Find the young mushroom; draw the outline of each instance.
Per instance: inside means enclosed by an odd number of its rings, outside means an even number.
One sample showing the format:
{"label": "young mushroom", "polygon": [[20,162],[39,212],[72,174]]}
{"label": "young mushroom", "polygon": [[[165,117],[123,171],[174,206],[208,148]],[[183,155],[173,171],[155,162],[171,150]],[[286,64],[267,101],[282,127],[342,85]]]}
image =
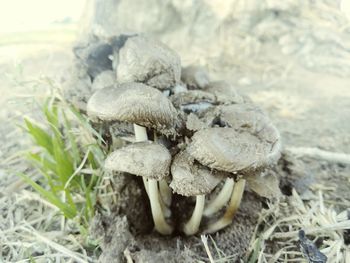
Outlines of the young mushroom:
{"label": "young mushroom", "polygon": [[192,235],[198,232],[202,217],[205,203],[205,195],[211,192],[221,180],[218,173],[214,173],[204,166],[196,162],[185,150],[176,155],[171,166],[172,181],[169,186],[177,193],[184,196],[196,196],[196,204],[191,217],[184,225],[182,230],[187,235]]}
{"label": "young mushroom", "polygon": [[[137,142],[148,140],[147,132],[147,128],[153,129],[165,135],[170,136],[176,134],[176,128],[182,125],[176,110],[170,101],[158,90],[141,83],[125,83],[120,84],[115,87],[110,87],[99,90],[92,96],[88,102],[87,108],[88,114],[91,118],[106,121],[114,121],[125,122],[134,124],[135,139]],[[152,179],[144,180],[146,190],[151,187],[157,186],[157,182]]]}
{"label": "young mushroom", "polygon": [[154,222],[155,228],[158,232],[164,235],[168,235],[172,233],[173,227],[166,222],[159,200],[159,197],[157,181],[161,180],[169,175],[169,169],[171,161],[171,156],[168,150],[163,145],[153,142],[147,141],[145,142],[139,142],[126,146],[115,151],[110,154],[105,161],[105,169],[114,172],[123,172],[136,175],[148,179],[149,183],[148,188],[149,197],[151,206],[151,210]]}

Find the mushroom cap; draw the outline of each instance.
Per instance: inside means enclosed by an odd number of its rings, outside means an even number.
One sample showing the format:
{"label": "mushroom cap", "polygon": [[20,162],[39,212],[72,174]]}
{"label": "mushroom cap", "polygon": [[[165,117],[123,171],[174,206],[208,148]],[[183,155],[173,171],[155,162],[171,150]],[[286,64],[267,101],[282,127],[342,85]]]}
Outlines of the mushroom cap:
{"label": "mushroom cap", "polygon": [[98,119],[104,121],[120,121],[134,123],[144,127],[153,128],[167,135],[175,133],[175,128],[180,122],[178,113],[170,101],[158,90],[140,83],[125,83],[113,87],[109,87],[99,90],[89,99],[87,107],[88,115],[93,119]]}
{"label": "mushroom cap", "polygon": [[253,134],[255,134],[267,141],[276,144],[276,150],[281,147],[281,141],[279,132],[271,122],[267,115],[257,106],[251,103],[246,103],[242,104],[220,105],[219,106],[213,107],[202,113],[198,117],[191,114],[187,117],[186,127],[194,131],[205,128],[220,127],[233,128],[238,131],[247,131]]}
{"label": "mushroom cap", "polygon": [[168,150],[163,145],[149,141],[145,141],[128,145],[113,152],[109,155],[105,161],[105,165],[104,166],[106,170],[114,172],[124,172],[135,175],[145,177],[149,179],[153,179],[158,180],[162,179],[169,175],[169,169],[171,161],[171,156]]}
{"label": "mushroom cap", "polygon": [[260,136],[260,134],[253,134],[248,131],[239,131],[233,128],[220,128],[209,128],[200,130],[193,135],[191,142],[187,149],[190,155],[202,164],[211,168],[232,173],[248,174],[265,168],[279,158],[280,149],[278,147],[275,142],[271,142]]}
{"label": "mushroom cap", "polygon": [[214,119],[222,125],[236,129],[238,131],[248,131],[253,134],[255,134],[264,140],[271,143],[276,144],[275,146],[280,146],[275,148],[279,152],[281,144],[280,134],[276,128],[272,123],[264,111],[259,107],[253,104],[249,103],[242,104],[224,105],[216,107],[213,111],[207,113],[206,118],[208,123],[210,119]]}
{"label": "mushroom cap", "polygon": [[213,94],[217,97],[217,101],[221,103],[227,104],[230,103],[243,103],[244,101],[243,97],[240,95],[238,93],[234,87],[233,85],[226,81],[213,81],[215,82],[211,82],[205,87],[205,91],[209,92]]}
{"label": "mushroom cap", "polygon": [[186,151],[182,151],[175,156],[171,167],[172,181],[169,186],[177,193],[184,196],[191,196],[202,195],[210,193],[222,179],[221,173],[216,171],[211,171],[211,170],[195,161]]}
{"label": "mushroom cap", "polygon": [[165,45],[153,39],[147,38],[143,36],[137,36],[133,37],[129,37],[124,45],[119,52],[117,70],[117,79],[119,83],[130,82],[142,82],[150,86],[163,90],[171,87],[180,82],[181,68],[181,61],[179,55]]}
{"label": "mushroom cap", "polygon": [[181,80],[185,83],[191,88],[197,88],[202,89],[208,85],[209,83],[209,77],[207,72],[203,67],[190,65],[192,66],[190,66],[182,68],[181,75]]}

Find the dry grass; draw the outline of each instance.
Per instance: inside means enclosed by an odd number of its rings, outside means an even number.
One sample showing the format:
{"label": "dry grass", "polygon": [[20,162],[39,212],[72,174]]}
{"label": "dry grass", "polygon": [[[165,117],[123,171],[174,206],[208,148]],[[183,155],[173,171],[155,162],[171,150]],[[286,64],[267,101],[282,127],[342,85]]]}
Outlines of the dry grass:
{"label": "dry grass", "polygon": [[[344,231],[350,229],[350,219],[348,216],[350,212],[346,210],[337,213],[333,206],[326,206],[324,203],[322,190],[319,190],[317,195],[313,201],[306,202],[301,199],[297,192],[293,189],[292,197],[284,197],[281,201],[274,204],[269,204],[269,208],[262,211],[252,239],[247,258],[244,262],[272,263],[277,262],[307,262],[299,248],[298,233],[302,228],[310,239],[311,236],[313,241],[321,240],[322,242],[320,251],[326,255],[330,263],[350,263],[350,246],[345,244]],[[212,254],[207,245],[207,237],[202,236],[202,241],[208,256],[210,262],[232,262],[224,257],[213,259]],[[347,200],[348,207],[350,207],[350,200]],[[216,244],[212,238],[215,245],[220,247],[220,244]]]}

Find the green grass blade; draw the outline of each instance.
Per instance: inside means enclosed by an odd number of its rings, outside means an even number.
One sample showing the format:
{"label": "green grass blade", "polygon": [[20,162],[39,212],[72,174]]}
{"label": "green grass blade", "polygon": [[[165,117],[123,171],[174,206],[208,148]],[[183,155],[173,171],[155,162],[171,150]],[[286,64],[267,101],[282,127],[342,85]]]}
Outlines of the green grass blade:
{"label": "green grass blade", "polygon": [[58,208],[66,217],[71,219],[75,217],[76,215],[76,210],[73,209],[68,205],[62,202],[59,197],[58,197],[49,191],[46,190],[34,181],[29,177],[23,173],[17,173],[24,181],[30,185],[40,194],[47,200]]}
{"label": "green grass blade", "polygon": [[37,153],[30,153],[26,154],[26,159],[39,168],[39,169],[44,170],[47,172],[52,172],[50,173],[56,174],[56,165],[53,161],[48,159],[48,158],[41,154]]}
{"label": "green grass blade", "polygon": [[52,155],[53,155],[53,147],[52,142],[51,135],[37,125],[30,121],[29,119],[25,118],[24,120],[28,132],[34,140],[36,143],[38,145],[45,149]]}
{"label": "green grass blade", "polygon": [[[73,173],[74,171],[74,167],[70,154],[62,148],[59,142],[55,137],[53,140],[53,147],[54,157],[56,161],[56,168],[57,174],[60,179],[63,186],[64,186],[67,181]],[[74,180],[71,181],[74,182]]]}
{"label": "green grass blade", "polygon": [[65,129],[66,129],[66,133],[69,144],[72,154],[73,159],[75,162],[75,166],[77,166],[81,161],[81,156],[78,145],[77,143],[78,139],[74,134],[72,131],[72,128],[70,122],[67,117],[64,111],[62,113],[64,121]]}
{"label": "green grass blade", "polygon": [[95,136],[98,140],[99,141],[106,145],[106,143],[104,139],[102,138],[101,134],[98,133],[90,124],[87,118],[81,115],[77,110],[72,107],[70,107],[70,110],[73,114],[78,120],[83,127],[89,132]]}

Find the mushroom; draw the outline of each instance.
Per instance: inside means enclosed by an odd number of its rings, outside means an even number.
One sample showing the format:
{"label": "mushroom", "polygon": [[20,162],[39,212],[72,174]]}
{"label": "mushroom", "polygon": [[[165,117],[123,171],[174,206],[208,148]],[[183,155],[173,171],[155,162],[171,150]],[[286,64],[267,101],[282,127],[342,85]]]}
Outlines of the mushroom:
{"label": "mushroom", "polygon": [[[181,121],[179,120],[177,111],[168,99],[158,90],[140,83],[125,83],[120,84],[115,87],[110,87],[99,90],[91,97],[87,105],[88,115],[92,118],[104,121],[116,121],[134,123],[135,141],[144,141],[148,140],[147,131],[146,127],[154,129],[168,136],[176,134],[176,128],[180,126]],[[158,183],[152,179],[148,180],[144,179],[145,188],[148,189],[148,184],[153,187]],[[162,193],[167,192],[162,189],[166,186],[161,182]],[[169,197],[164,199],[169,201]],[[170,194],[168,190],[168,195]]]}
{"label": "mushroom", "polygon": [[189,155],[185,150],[176,155],[171,166],[172,181],[169,186],[177,193],[184,196],[196,196],[196,204],[191,217],[184,225],[182,230],[187,235],[192,235],[198,232],[203,213],[205,202],[205,195],[211,192],[220,181],[220,177],[201,164],[195,162],[194,158]]}
{"label": "mushroom", "polygon": [[154,129],[168,136],[176,134],[176,128],[180,126],[180,122],[177,111],[169,100],[159,91],[141,83],[125,83],[110,87],[104,88],[95,92],[88,102],[87,108],[88,114],[91,118],[104,121],[119,121],[123,122],[134,123],[136,141],[140,141],[147,140],[147,133],[145,127]]}
{"label": "mushroom", "polygon": [[209,83],[209,77],[207,72],[203,67],[195,66],[192,65],[187,67],[182,68],[181,75],[181,80],[191,89],[202,89],[206,87]]}
{"label": "mushroom", "polygon": [[[278,159],[280,150],[279,143],[272,142],[261,134],[255,134],[248,130],[237,130],[234,128],[228,128],[216,127],[214,128],[208,128],[197,131],[193,136],[190,144],[187,149],[190,155],[203,165],[216,170],[228,172],[234,175],[248,175],[255,172],[260,171],[270,164]],[[241,178],[234,184],[229,205],[223,217],[216,222],[212,224],[207,228],[206,232],[212,233],[223,228],[232,222],[233,217],[240,203],[245,185],[245,180]],[[218,198],[223,197],[227,198],[227,193],[231,190],[226,184],[232,185],[231,179],[227,179],[224,189],[224,191],[219,194]],[[206,211],[207,216],[208,215],[222,207],[215,206],[211,204],[212,208]],[[218,205],[224,202],[220,199],[213,199]]]}
{"label": "mushroom", "polygon": [[177,53],[176,53],[165,45],[155,40],[147,38],[143,36],[134,36],[127,39],[123,47],[120,49],[118,57],[117,74],[117,81],[121,83],[130,82],[141,82],[158,89],[163,90],[171,88],[180,82],[181,68],[181,63],[180,58]]}
{"label": "mushroom", "polygon": [[115,151],[110,154],[105,161],[105,169],[114,172],[123,172],[140,176],[149,180],[148,186],[148,190],[152,214],[156,230],[161,234],[168,235],[172,233],[173,227],[167,223],[164,217],[161,206],[159,201],[159,197],[157,181],[160,181],[169,175],[169,169],[171,161],[171,156],[168,150],[162,145],[154,142],[146,141],[144,142],[139,142],[126,146]]}

